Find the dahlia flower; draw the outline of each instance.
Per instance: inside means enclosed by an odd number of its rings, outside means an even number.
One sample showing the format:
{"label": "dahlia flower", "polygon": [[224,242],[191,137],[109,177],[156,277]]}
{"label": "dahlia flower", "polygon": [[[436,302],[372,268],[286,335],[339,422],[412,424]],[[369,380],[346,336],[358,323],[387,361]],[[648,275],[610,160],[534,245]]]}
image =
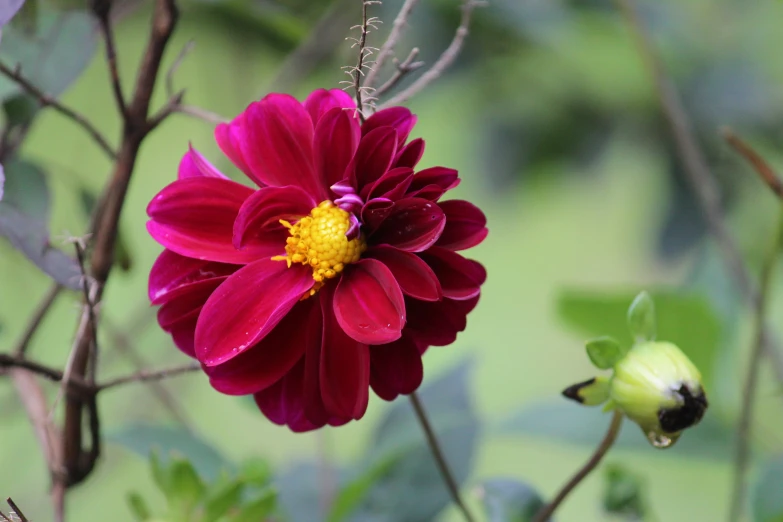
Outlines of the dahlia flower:
{"label": "dahlia flower", "polygon": [[360,123],[351,97],[339,90],[314,91],[303,103],[285,94],[271,94],[251,105],[231,122],[217,126],[214,137],[224,154],[257,186],[252,188],[229,179],[191,147],[179,165],[178,179],[161,190],[148,205],[148,232],[165,248],[150,271],[149,299],[159,307],[158,322],[183,352],[199,361],[216,391],[231,395],[253,395],[261,412],[273,422],[297,432],[344,424],[365,414],[370,388],[385,401],[415,391],[423,379],[422,354],[431,346],[449,345],[466,326],[466,315],[476,306],[486,274],[482,266],[456,252],[479,244],[487,234],[485,217],[477,207],[463,200],[439,201],[443,195],[459,183],[458,172],[441,166],[414,171],[424,151],[423,139],[407,140],[417,119],[408,109],[397,107],[381,110]]}

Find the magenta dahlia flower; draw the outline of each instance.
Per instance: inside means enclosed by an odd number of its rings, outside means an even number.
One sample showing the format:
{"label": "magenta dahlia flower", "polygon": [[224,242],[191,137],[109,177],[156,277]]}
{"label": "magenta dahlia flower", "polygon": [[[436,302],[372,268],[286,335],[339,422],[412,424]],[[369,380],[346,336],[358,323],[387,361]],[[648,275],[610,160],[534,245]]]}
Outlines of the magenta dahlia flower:
{"label": "magenta dahlia flower", "polygon": [[149,299],[159,307],[158,322],[184,353],[199,360],[214,389],[231,396],[252,394],[265,417],[298,432],[360,419],[366,410],[370,388],[385,401],[415,391],[423,379],[422,355],[429,346],[449,345],[466,326],[466,315],[476,306],[486,274],[483,266],[456,253],[480,243],[487,234],[485,216],[477,207],[463,200],[438,201],[459,182],[457,170],[442,167],[414,170],[425,149],[423,139],[407,140],[417,118],[405,107],[380,110],[360,125],[352,99],[340,90],[315,90],[303,104],[288,95],[272,94],[252,104],[232,122],[216,127],[215,136],[219,147],[258,188],[252,188],[230,180],[191,147],[180,162],[178,179],[163,189],[148,205],[148,231],[165,249],[152,267],[149,283]]}

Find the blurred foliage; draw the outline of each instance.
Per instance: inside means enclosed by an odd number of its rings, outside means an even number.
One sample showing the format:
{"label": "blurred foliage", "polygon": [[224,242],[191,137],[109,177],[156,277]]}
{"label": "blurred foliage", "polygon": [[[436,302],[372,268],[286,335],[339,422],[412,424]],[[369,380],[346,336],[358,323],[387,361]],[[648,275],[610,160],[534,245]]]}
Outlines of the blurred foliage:
{"label": "blurred foliage", "polygon": [[487,518],[487,522],[531,522],[533,518],[544,505],[543,501],[537,491],[528,484],[515,479],[501,478],[495,478],[484,481],[478,486],[477,493],[481,499]]}
{"label": "blurred foliage", "polygon": [[647,519],[648,508],[646,504],[643,479],[620,464],[608,464],[604,470],[604,477],[605,483],[603,497],[603,509],[608,513],[622,516],[625,520],[642,522]]}
{"label": "blurred foliage", "polygon": [[777,457],[771,458],[762,465],[760,472],[753,490],[752,499],[753,522],[783,522],[783,496],[781,493],[783,486],[783,455],[778,455]]}

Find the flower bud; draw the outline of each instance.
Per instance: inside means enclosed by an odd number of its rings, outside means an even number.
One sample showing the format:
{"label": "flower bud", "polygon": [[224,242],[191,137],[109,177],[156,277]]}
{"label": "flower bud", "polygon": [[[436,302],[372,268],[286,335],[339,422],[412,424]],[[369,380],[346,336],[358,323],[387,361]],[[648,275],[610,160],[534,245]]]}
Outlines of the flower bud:
{"label": "flower bud", "polygon": [[646,342],[637,344],[615,365],[609,393],[611,407],[618,409],[639,425],[652,445],[663,448],[668,447],[675,443],[683,430],[698,423],[706,411],[708,404],[701,382],[701,373],[678,347],[669,342]]}

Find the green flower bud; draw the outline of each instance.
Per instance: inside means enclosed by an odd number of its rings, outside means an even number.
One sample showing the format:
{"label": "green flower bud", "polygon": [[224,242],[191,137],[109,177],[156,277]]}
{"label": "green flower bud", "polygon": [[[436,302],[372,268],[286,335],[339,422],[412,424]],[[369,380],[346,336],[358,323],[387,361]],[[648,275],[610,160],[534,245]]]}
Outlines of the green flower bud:
{"label": "green flower bud", "polygon": [[605,411],[617,409],[640,426],[647,439],[653,446],[661,448],[669,447],[677,441],[683,430],[696,424],[701,420],[708,406],[699,371],[682,351],[670,342],[649,342],[637,343],[614,364],[611,378],[599,377],[568,387],[562,394],[589,407],[606,402]]}
{"label": "green flower bud", "polygon": [[706,411],[708,404],[702,385],[700,372],[678,347],[669,342],[646,342],[635,345],[615,366],[610,385],[610,399],[614,406],[639,425],[651,443],[657,447],[668,447],[675,443],[683,430],[698,423]]}

